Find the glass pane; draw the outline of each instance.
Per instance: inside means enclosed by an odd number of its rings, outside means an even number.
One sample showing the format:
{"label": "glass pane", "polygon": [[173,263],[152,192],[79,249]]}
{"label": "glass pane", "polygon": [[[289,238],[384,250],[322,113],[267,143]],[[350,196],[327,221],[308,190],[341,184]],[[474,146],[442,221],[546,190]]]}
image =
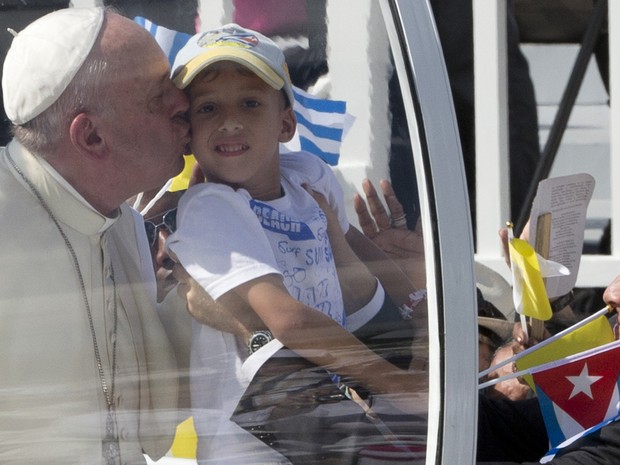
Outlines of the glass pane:
{"label": "glass pane", "polygon": [[477,392],[475,319],[476,299],[474,275],[472,238],[461,149],[452,100],[441,49],[429,3],[422,2],[393,1],[384,3],[395,19],[394,27],[388,30],[403,95],[408,96],[403,99],[410,129],[418,191],[421,199],[420,210],[426,240],[430,241],[425,248],[427,286],[429,290],[429,341],[430,346],[428,452],[427,463],[472,463],[475,457],[474,443],[476,427],[475,402]]}

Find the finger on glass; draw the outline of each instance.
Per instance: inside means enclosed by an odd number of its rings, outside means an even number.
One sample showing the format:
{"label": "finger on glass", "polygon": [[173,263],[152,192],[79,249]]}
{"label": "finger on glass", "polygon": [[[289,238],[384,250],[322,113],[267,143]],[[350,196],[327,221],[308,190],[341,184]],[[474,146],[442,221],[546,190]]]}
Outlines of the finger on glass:
{"label": "finger on glass", "polygon": [[377,236],[378,230],[376,225],[368,210],[366,203],[359,193],[355,193],[353,201],[355,210],[358,218],[358,222],[363,233],[365,235],[369,238],[372,239]]}
{"label": "finger on glass", "polygon": [[369,179],[364,179],[362,182],[362,187],[364,191],[369,209],[372,216],[373,217],[377,227],[380,231],[390,229],[390,218],[383,204],[380,199],[374,186]]}
{"label": "finger on glass", "polygon": [[380,180],[380,185],[384,198],[389,210],[391,219],[391,227],[399,229],[407,229],[406,215],[402,206],[402,205],[396,196],[392,186],[391,182],[385,179]]}

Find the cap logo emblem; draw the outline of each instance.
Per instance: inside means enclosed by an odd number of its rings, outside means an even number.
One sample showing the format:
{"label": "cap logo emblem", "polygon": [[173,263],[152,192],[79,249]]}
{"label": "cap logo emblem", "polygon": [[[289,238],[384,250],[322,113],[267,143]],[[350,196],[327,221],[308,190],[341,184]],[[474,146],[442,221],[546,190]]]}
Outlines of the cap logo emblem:
{"label": "cap logo emblem", "polygon": [[197,43],[202,47],[225,46],[229,47],[252,48],[259,44],[259,40],[255,35],[247,33],[232,33],[224,31],[219,31],[215,32],[207,33],[200,38]]}

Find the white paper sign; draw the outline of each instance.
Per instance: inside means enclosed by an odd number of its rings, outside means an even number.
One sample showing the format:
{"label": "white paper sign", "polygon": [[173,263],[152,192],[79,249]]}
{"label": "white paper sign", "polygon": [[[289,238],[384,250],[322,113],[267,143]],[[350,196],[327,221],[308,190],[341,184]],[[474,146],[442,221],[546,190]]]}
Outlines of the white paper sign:
{"label": "white paper sign", "polygon": [[593,193],[595,182],[591,175],[584,173],[573,175],[553,178],[540,181],[530,216],[530,224],[529,243],[535,247],[539,216],[551,213],[551,221],[548,259],[566,266],[570,271],[570,275],[550,278],[546,278],[546,287],[549,298],[559,297],[569,292],[575,286],[582,253],[587,208]]}

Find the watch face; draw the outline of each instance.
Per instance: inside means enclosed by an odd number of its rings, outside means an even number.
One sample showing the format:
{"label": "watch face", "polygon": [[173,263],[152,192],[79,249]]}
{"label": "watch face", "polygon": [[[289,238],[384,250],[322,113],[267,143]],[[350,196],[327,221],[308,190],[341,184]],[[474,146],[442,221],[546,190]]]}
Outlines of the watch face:
{"label": "watch face", "polygon": [[271,341],[272,337],[265,333],[260,332],[252,335],[249,342],[249,349],[250,353],[254,353],[262,347]]}

